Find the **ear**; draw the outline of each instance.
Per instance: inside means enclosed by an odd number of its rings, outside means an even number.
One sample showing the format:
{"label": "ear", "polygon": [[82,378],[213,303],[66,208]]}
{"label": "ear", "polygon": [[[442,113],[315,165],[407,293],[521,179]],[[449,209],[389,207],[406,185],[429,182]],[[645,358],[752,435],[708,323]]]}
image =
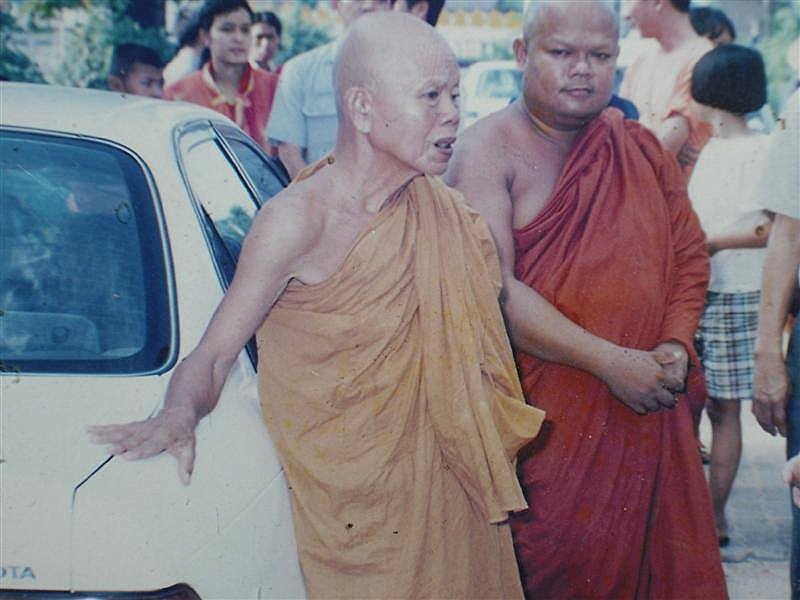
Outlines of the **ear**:
{"label": "ear", "polygon": [[413,15],[418,17],[423,20],[426,20],[427,15],[429,7],[427,0],[424,0],[412,6],[410,11]]}
{"label": "ear", "polygon": [[203,47],[209,47],[210,41],[210,37],[209,32],[201,28],[198,32],[198,38],[201,43]]}
{"label": "ear", "polygon": [[108,75],[108,86],[109,90],[122,93],[126,93],[125,85],[122,79],[115,75]]}
{"label": "ear", "polygon": [[344,97],[345,110],[351,120],[356,131],[365,134],[369,133],[372,129],[373,105],[373,100],[371,91],[366,88],[359,86],[354,86],[347,90]]}
{"label": "ear", "polygon": [[524,67],[528,54],[526,45],[525,41],[521,38],[514,38],[512,47],[513,51],[517,64],[520,68]]}

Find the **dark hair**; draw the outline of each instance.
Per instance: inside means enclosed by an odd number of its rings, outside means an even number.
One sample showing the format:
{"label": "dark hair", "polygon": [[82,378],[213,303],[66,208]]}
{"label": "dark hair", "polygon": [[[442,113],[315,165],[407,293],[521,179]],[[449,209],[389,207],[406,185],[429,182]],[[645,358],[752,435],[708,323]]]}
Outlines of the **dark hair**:
{"label": "dark hair", "polygon": [[268,11],[254,13],[253,20],[253,24],[260,23],[264,23],[273,27],[278,37],[282,36],[282,25],[280,20],[274,12]]}
{"label": "dark hair", "polygon": [[421,2],[426,1],[428,5],[428,8],[425,17],[426,22],[432,26],[435,26],[438,21],[439,16],[444,6],[446,0],[391,0],[392,7],[398,1],[405,2],[406,7],[410,10],[412,7]]}
{"label": "dark hair", "polygon": [[698,103],[741,115],[760,109],[766,101],[766,77],[763,59],[757,50],[736,44],[725,44],[717,47],[702,56],[693,69],[691,83],[691,95]]}
{"label": "dark hair", "polygon": [[159,54],[152,48],[133,43],[123,43],[116,46],[113,51],[109,73],[111,75],[123,78],[131,71],[135,63],[139,63],[161,69],[163,66],[163,62]]}
{"label": "dark hair", "polygon": [[669,0],[673,7],[679,12],[688,13],[690,8],[690,4],[691,0]]}
{"label": "dark hair", "polygon": [[211,29],[214,20],[217,16],[233,12],[239,9],[245,9],[252,19],[254,15],[253,11],[246,0],[206,0],[198,12],[197,19],[199,28],[207,32]]}
{"label": "dark hair", "polygon": [[733,23],[723,11],[712,7],[698,7],[690,10],[689,15],[690,21],[697,34],[708,38],[713,41],[720,37],[727,29],[733,41],[736,37],[736,31]]}
{"label": "dark hair", "polygon": [[196,13],[188,18],[179,30],[178,35],[178,45],[180,49],[187,46],[192,46],[197,42],[199,35],[199,31],[200,29],[198,19]]}

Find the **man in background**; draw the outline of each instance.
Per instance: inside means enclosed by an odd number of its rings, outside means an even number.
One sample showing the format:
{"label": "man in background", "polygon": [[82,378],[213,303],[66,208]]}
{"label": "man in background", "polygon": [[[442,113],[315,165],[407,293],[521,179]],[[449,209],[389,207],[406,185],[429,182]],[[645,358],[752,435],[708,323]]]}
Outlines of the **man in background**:
{"label": "man in background", "polygon": [[[333,69],[334,59],[339,46],[339,39],[294,57],[284,65],[278,85],[267,129],[270,144],[277,147],[279,157],[292,178],[307,164],[316,162],[330,152],[335,144],[338,120],[333,83]],[[362,15],[391,8],[390,0],[331,0],[331,4],[341,17],[345,29]]]}
{"label": "man in background", "polygon": [[701,121],[693,114],[690,90],[692,69],[699,58],[713,48],[713,43],[695,32],[689,17],[690,0],[629,0],[629,11],[626,18],[638,29],[642,37],[656,39],[659,45],[643,52],[626,71],[619,94],[632,101],[640,112],[640,122],[653,131],[665,147],[677,157],[688,177],[701,149],[711,136],[711,125]]}
{"label": "man in background", "polygon": [[280,49],[282,32],[282,24],[275,12],[265,11],[255,13],[251,30],[253,39],[250,59],[251,65],[276,74],[280,73],[281,67],[274,62],[275,57]]}

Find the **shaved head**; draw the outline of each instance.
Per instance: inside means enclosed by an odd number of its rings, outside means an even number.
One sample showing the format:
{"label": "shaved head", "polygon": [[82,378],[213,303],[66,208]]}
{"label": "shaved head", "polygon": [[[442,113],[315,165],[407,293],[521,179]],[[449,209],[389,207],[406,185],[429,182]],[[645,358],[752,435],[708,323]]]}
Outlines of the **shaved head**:
{"label": "shaved head", "polygon": [[598,23],[606,23],[614,32],[615,37],[619,38],[619,24],[616,14],[608,0],[534,0],[525,11],[523,26],[523,38],[527,45],[536,36],[549,29],[550,19],[556,14],[578,10],[591,15],[591,18],[596,19]]}
{"label": "shaved head", "polygon": [[377,92],[402,72],[417,68],[434,54],[445,52],[455,61],[455,56],[447,43],[435,29],[422,20],[408,14],[393,12],[381,12],[363,16],[352,24],[344,38],[337,54],[334,69],[334,79],[337,107],[341,119],[344,96],[348,89],[355,87],[364,87]]}

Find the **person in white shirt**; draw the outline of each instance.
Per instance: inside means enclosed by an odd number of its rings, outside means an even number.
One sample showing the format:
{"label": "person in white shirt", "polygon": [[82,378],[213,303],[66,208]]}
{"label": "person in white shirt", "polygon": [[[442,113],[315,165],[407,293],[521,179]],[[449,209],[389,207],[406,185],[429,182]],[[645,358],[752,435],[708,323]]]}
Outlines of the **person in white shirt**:
{"label": "person in white shirt", "polygon": [[722,547],[730,542],[725,506],[738,469],[742,446],[740,415],[741,400],[749,400],[752,386],[753,355],[760,295],[760,278],[772,214],[759,208],[762,190],[755,187],[768,137],[751,131],[747,124],[746,114],[760,108],[766,101],[766,78],[763,60],[756,50],[733,44],[720,45],[702,57],[692,70],[691,91],[698,119],[713,124],[713,136],[701,153],[689,183],[689,196],[706,234],[711,263],[711,275],[705,308],[696,336],[705,374],[708,394],[707,408],[712,430],[709,481],[719,542]]}

